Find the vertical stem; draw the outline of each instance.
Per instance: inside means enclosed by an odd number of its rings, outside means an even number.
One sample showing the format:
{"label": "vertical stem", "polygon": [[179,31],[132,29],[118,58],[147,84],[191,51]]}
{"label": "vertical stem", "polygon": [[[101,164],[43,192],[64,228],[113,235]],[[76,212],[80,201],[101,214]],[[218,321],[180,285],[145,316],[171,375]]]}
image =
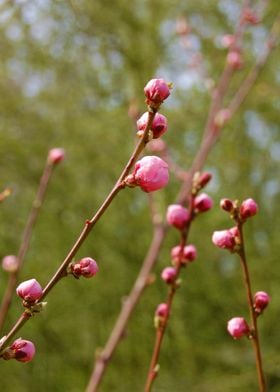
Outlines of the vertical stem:
{"label": "vertical stem", "polygon": [[86,392],[96,392],[104,374],[106,367],[112,356],[116,347],[123,337],[125,329],[135,307],[138,302],[141,295],[147,285],[147,280],[150,272],[157,259],[157,255],[162,244],[162,240],[166,231],[166,229],[161,223],[154,228],[153,238],[147,255],[133,287],[128,297],[124,302],[116,323],[101,353],[97,357],[93,371],[88,384],[86,388]]}
{"label": "vertical stem", "polygon": [[163,318],[156,330],[156,335],[153,352],[151,360],[145,388],[145,392],[150,392],[154,381],[158,373],[158,361],[160,353],[162,343],[169,318],[170,312],[172,305],[175,293],[176,293],[177,287],[176,281],[180,273],[181,267],[180,263],[176,266],[176,271],[175,282],[171,286],[168,295],[167,304],[168,308],[168,312],[167,316]]}
{"label": "vertical stem", "polygon": [[242,268],[245,287],[246,288],[247,298],[250,316],[252,328],[252,341],[255,353],[257,373],[258,377],[259,391],[261,392],[265,392],[266,388],[264,374],[263,370],[261,353],[257,322],[257,315],[254,309],[254,304],[251,286],[250,277],[246,256],[245,249],[243,231],[243,224],[240,222],[238,222],[238,227],[240,239],[240,247],[239,254]]}
{"label": "vertical stem", "polygon": [[17,257],[18,261],[18,268],[16,271],[9,274],[6,290],[4,294],[0,308],[0,331],[2,330],[5,319],[12,301],[12,298],[17,284],[19,273],[21,269],[27,252],[29,247],[32,235],[33,229],[38,217],[46,192],[53,170],[53,166],[47,162],[46,164],[41,178],[36,196],[33,202],[33,205],[27,220],[23,233]]}
{"label": "vertical stem", "polygon": [[[178,278],[180,274],[182,267],[182,263],[178,262],[173,283],[170,286],[166,302],[168,310],[166,315],[160,320],[159,324],[156,328],[156,336],[152,356],[147,377],[146,381],[145,392],[150,392],[154,381],[157,376],[159,370],[158,366],[158,361],[163,340],[165,332],[169,319],[172,305],[174,297],[178,287]],[[194,195],[191,195],[189,203],[189,210],[192,218],[185,229],[181,231],[181,238],[180,242],[181,252],[186,244],[192,220],[194,219],[193,206]]]}

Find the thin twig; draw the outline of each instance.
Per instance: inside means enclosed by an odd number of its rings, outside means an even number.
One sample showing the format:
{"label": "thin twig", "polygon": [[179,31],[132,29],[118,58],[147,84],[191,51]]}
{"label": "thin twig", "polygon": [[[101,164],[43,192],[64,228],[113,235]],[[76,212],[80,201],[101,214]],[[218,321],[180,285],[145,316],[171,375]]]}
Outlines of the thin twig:
{"label": "thin twig", "polygon": [[[70,251],[56,272],[51,278],[43,290],[41,297],[35,303],[40,303],[54,287],[66,274],[67,268],[72,259],[76,254],[96,223],[101,217],[107,209],[119,191],[125,187],[124,181],[148,141],[148,134],[152,124],[157,109],[152,110],[154,111],[149,111],[149,115],[146,127],[144,131],[143,135],[137,144],[125,167],[117,181],[101,206],[95,214],[90,220],[87,220],[83,229]],[[0,355],[7,346],[17,332],[27,320],[21,316],[16,323],[17,328],[13,327],[6,336],[1,343],[0,350]]]}
{"label": "thin twig", "polygon": [[[172,305],[174,298],[176,292],[178,288],[178,280],[183,265],[179,261],[176,266],[175,275],[173,283],[171,284],[168,293],[166,302],[168,311],[167,309],[166,315],[162,319],[156,329],[156,335],[153,352],[147,377],[146,381],[145,392],[150,392],[154,381],[158,374],[158,362],[161,348],[163,340],[167,326],[170,316]],[[184,231],[181,231],[181,242],[180,240],[181,252],[183,249],[186,244],[190,229],[190,227],[194,217],[193,212],[193,204],[194,196],[192,196],[189,206],[189,211],[192,217]]]}
{"label": "thin twig", "polygon": [[157,224],[154,228],[152,241],[146,257],[136,280],[130,294],[126,299],[123,304],[117,320],[105,346],[102,351],[97,357],[94,369],[86,389],[87,392],[91,392],[96,391],[99,384],[106,369],[107,364],[110,360],[115,349],[124,335],[124,332],[131,315],[137,304],[144,290],[147,286],[148,278],[157,258],[165,236],[166,228],[163,224]]}
{"label": "thin twig", "polygon": [[33,202],[32,208],[28,217],[23,233],[17,257],[18,267],[16,271],[10,273],[9,276],[6,289],[3,297],[0,309],[0,331],[1,331],[13,297],[18,280],[19,273],[22,268],[27,251],[28,251],[33,230],[39,214],[42,204],[44,200],[47,189],[53,170],[54,166],[47,161],[41,177],[39,185],[36,196]]}
{"label": "thin twig", "polygon": [[244,284],[246,289],[247,299],[250,316],[251,323],[252,327],[252,341],[255,353],[257,374],[258,378],[259,390],[261,392],[266,392],[265,379],[263,369],[261,352],[260,345],[258,330],[257,319],[257,315],[254,309],[254,304],[251,285],[250,276],[246,255],[245,248],[244,238],[243,233],[243,223],[239,221],[237,225],[239,234],[240,242],[240,249],[238,252],[240,259],[242,268]]}

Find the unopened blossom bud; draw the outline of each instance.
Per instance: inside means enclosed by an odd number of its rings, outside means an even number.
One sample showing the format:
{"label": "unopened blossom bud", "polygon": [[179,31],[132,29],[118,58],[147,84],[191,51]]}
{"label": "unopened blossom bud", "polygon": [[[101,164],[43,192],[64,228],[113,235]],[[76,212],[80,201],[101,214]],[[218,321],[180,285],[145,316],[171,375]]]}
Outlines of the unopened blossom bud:
{"label": "unopened blossom bud", "polygon": [[199,176],[198,183],[200,186],[202,188],[206,186],[212,178],[212,174],[208,172],[204,172]]}
{"label": "unopened blossom bud", "polygon": [[255,215],[258,211],[258,206],[256,202],[251,198],[249,198],[242,202],[240,208],[240,215],[243,220],[244,220]]}
{"label": "unopened blossom bud", "polygon": [[2,355],[2,356],[4,360],[15,359],[18,361],[23,362],[28,362],[32,360],[35,354],[35,348],[34,344],[30,341],[19,338],[19,339],[15,340],[12,345],[7,348]]}
{"label": "unopened blossom bud", "polygon": [[95,260],[89,257],[86,257],[82,259],[77,263],[71,265],[71,269],[74,276],[78,277],[82,276],[86,278],[90,278],[96,275],[99,269],[97,264]]}
{"label": "unopened blossom bud", "polygon": [[147,84],[144,89],[144,92],[147,99],[147,103],[148,105],[155,104],[159,104],[163,102],[170,94],[170,89],[168,84],[162,79],[151,79]]}
{"label": "unopened blossom bud", "polygon": [[183,247],[183,248],[179,245],[172,248],[171,252],[171,256],[172,262],[176,265],[180,264],[179,263],[184,265],[195,260],[197,256],[196,246],[190,244]]}
{"label": "unopened blossom bud", "polygon": [[134,184],[140,186],[143,191],[148,192],[152,192],[160,189],[166,186],[169,180],[169,176],[168,165],[165,161],[160,158],[156,156],[145,156],[140,160],[136,162],[133,174],[134,178]]}
{"label": "unopened blossom bud", "polygon": [[16,271],[17,271],[19,265],[17,256],[13,255],[6,255],[2,260],[2,266],[3,270],[7,271],[8,272],[12,273]]}
{"label": "unopened blossom bud", "polygon": [[155,316],[162,317],[166,317],[168,315],[169,311],[168,305],[165,303],[160,303],[157,307],[155,312]]}
{"label": "unopened blossom bud", "polygon": [[227,63],[232,69],[237,70],[241,68],[242,64],[242,60],[240,52],[236,50],[233,50],[229,52],[226,59],[227,61]]}
{"label": "unopened blossom bud", "polygon": [[234,204],[230,199],[224,198],[220,200],[220,206],[223,210],[228,212],[232,212],[234,208]]}
{"label": "unopened blossom bud", "polygon": [[23,282],[17,287],[16,292],[19,297],[23,298],[24,301],[29,302],[34,302],[41,297],[42,293],[42,289],[39,283],[34,279],[31,279]]}
{"label": "unopened blossom bud", "polygon": [[268,305],[270,301],[270,297],[266,292],[262,291],[259,291],[255,293],[254,298],[254,308],[256,313],[262,313],[262,312]]}
{"label": "unopened blossom bud", "polygon": [[233,47],[236,41],[236,40],[235,36],[230,34],[227,34],[223,36],[221,41],[222,45],[226,48],[230,48]]}
{"label": "unopened blossom bud", "polygon": [[[151,128],[150,128],[153,134],[154,139],[158,138],[164,134],[167,130],[167,126],[168,126],[167,122],[167,118],[163,115],[159,113],[156,113],[152,122]],[[145,112],[138,120],[137,123],[138,135],[141,136],[145,130],[148,122],[149,116],[149,112]]]}
{"label": "unopened blossom bud", "polygon": [[236,339],[240,338],[244,336],[248,336],[250,333],[250,329],[246,321],[243,317],[235,317],[228,321],[227,325],[227,329],[230,335],[235,339]]}
{"label": "unopened blossom bud", "polygon": [[176,268],[172,267],[168,267],[164,268],[161,274],[161,276],[162,280],[166,282],[168,284],[172,284],[174,281],[176,277]]}
{"label": "unopened blossom bud", "polygon": [[201,194],[194,198],[194,207],[195,211],[200,213],[203,212],[204,212],[212,208],[213,204],[213,200],[210,197],[210,196],[205,193],[201,193]]}
{"label": "unopened blossom bud", "polygon": [[219,231],[215,231],[212,236],[212,241],[214,245],[220,248],[224,249],[233,250],[236,244],[235,237],[231,231],[229,230],[223,230]]}
{"label": "unopened blossom bud", "polygon": [[190,220],[191,218],[190,214],[188,210],[182,206],[178,204],[173,204],[168,206],[167,213],[166,217],[168,224],[173,226],[180,230],[184,229],[186,225]]}
{"label": "unopened blossom bud", "polygon": [[65,153],[64,149],[60,148],[54,148],[50,150],[48,156],[48,163],[51,164],[55,165],[61,162],[65,157]]}

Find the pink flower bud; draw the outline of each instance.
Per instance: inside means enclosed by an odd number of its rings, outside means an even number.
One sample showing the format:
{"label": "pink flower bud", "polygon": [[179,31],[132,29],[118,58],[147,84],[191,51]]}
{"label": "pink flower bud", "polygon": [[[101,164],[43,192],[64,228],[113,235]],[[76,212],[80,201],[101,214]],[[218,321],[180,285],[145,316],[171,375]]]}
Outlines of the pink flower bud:
{"label": "pink flower bud", "polygon": [[256,312],[258,313],[262,313],[262,312],[268,305],[270,301],[270,297],[267,293],[263,291],[258,291],[260,292],[256,292],[254,296],[254,307]]}
{"label": "pink flower bud", "polygon": [[133,172],[134,178],[134,184],[140,186],[142,190],[146,192],[150,192],[158,190],[166,186],[169,180],[168,164],[160,158],[156,156],[145,156],[135,164],[134,173]]}
{"label": "pink flower bud", "polygon": [[165,317],[167,316],[169,312],[168,305],[165,303],[160,303],[157,307],[156,311],[155,312],[155,316],[161,317]]}
{"label": "pink flower bud", "polygon": [[[152,123],[151,129],[153,133],[153,137],[154,139],[158,138],[164,134],[167,130],[167,120],[165,116],[159,113],[156,113]],[[143,133],[146,127],[148,122],[149,114],[150,113],[146,112],[138,119],[137,124],[137,128],[140,133],[140,135]]]}
{"label": "pink flower bud", "polygon": [[147,84],[144,89],[144,92],[147,99],[147,104],[149,105],[154,103],[155,104],[159,104],[165,100],[170,94],[170,89],[168,84],[162,79],[151,79]]}
{"label": "pink flower bud", "polygon": [[28,362],[32,360],[35,354],[35,348],[34,344],[30,341],[19,338],[19,339],[15,340],[12,345],[8,348],[6,353],[4,353],[3,358],[6,359],[11,359],[13,358],[21,362]]}
{"label": "pink flower bud", "polygon": [[241,317],[235,317],[228,321],[227,328],[228,331],[231,336],[236,339],[240,338],[244,336],[248,336],[250,333],[250,329],[245,319]]}
{"label": "pink flower bud", "polygon": [[212,240],[213,244],[220,248],[224,249],[233,250],[236,244],[235,237],[233,233],[229,230],[224,230],[220,231],[215,231],[212,236]]}
{"label": "pink flower bud", "polygon": [[222,199],[221,199],[220,203],[220,207],[224,210],[228,212],[232,212],[234,208],[234,204],[233,203],[230,199],[224,198]]}
{"label": "pink flower bud", "polygon": [[209,182],[212,178],[212,174],[208,172],[205,172],[201,174],[198,180],[198,184],[199,184],[201,188],[205,187]]}
{"label": "pink flower bud", "polygon": [[201,193],[201,194],[194,198],[194,208],[198,213],[204,212],[212,208],[213,204],[213,200],[205,193]]}
{"label": "pink flower bud", "polygon": [[16,291],[18,296],[22,298],[23,298],[24,301],[29,302],[34,302],[41,297],[42,293],[42,289],[39,283],[34,279],[30,279],[21,283],[17,288]]}
{"label": "pink flower bud", "polygon": [[182,206],[178,204],[173,204],[168,206],[167,213],[166,217],[168,224],[173,226],[180,230],[184,229],[186,225],[190,220],[191,218],[190,214],[188,210]]}
{"label": "pink flower bud", "polygon": [[173,247],[171,251],[171,257],[172,261],[176,266],[178,263],[185,264],[186,264],[195,260],[197,256],[197,252],[195,246],[190,244],[182,248],[180,245]]}
{"label": "pink flower bud", "polygon": [[65,153],[64,149],[60,148],[54,148],[50,150],[48,156],[48,163],[54,165],[55,165],[61,162],[65,157]]}
{"label": "pink flower bud", "polygon": [[164,268],[161,274],[161,276],[162,280],[166,282],[168,284],[172,284],[174,281],[176,277],[176,268],[172,267],[168,267]]}
{"label": "pink flower bud", "polygon": [[226,48],[230,48],[235,44],[236,40],[235,36],[233,35],[227,34],[222,37],[222,41],[221,41],[223,46]]}
{"label": "pink flower bud", "polygon": [[231,51],[230,51],[227,56],[227,64],[232,68],[235,70],[237,70],[241,68],[242,64],[242,59],[239,51],[235,50]]}
{"label": "pink flower bud", "polygon": [[17,271],[19,265],[17,256],[13,255],[6,255],[2,260],[2,266],[3,270],[7,271],[8,272],[12,273],[16,271]]}
{"label": "pink flower bud", "polygon": [[242,202],[240,208],[240,215],[243,220],[244,220],[255,215],[258,211],[258,206],[256,202],[251,198],[249,198]]}
{"label": "pink flower bud", "polygon": [[90,278],[96,275],[99,269],[97,264],[96,261],[89,257],[84,257],[86,258],[81,259],[78,263],[71,265],[71,269],[74,276],[78,277],[82,276],[86,278]]}

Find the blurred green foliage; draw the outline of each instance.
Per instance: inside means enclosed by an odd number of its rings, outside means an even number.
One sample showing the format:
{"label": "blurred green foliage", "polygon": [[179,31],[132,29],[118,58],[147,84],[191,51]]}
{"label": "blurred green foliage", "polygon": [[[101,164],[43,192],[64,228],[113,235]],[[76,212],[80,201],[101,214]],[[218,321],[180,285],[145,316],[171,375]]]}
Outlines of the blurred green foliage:
{"label": "blurred green foliage", "polygon": [[[86,219],[92,216],[114,183],[134,146],[135,125],[127,114],[130,103],[135,102],[140,112],[144,111],[143,87],[150,78],[158,75],[174,82],[172,96],[161,109],[169,120],[169,130],[165,137],[175,162],[188,168],[200,142],[210,100],[207,86],[217,80],[223,68],[226,51],[220,44],[222,35],[233,31],[242,1],[116,0],[112,1],[0,0],[0,7],[0,96],[1,190],[10,185],[14,193],[0,207],[0,256],[17,253],[21,236],[49,148],[64,147],[68,158],[56,169],[37,225],[20,280],[35,277],[44,285],[72,246]],[[211,232],[233,225],[218,206],[219,199],[225,197],[243,199],[251,196],[259,203],[260,213],[246,225],[247,248],[254,291],[265,290],[271,294],[272,304],[260,320],[262,349],[269,390],[275,392],[280,390],[280,345],[277,325],[280,305],[279,266],[280,189],[279,184],[280,141],[279,130],[279,53],[274,51],[249,97],[225,130],[205,165],[215,176],[209,190],[216,203],[214,209],[200,218],[193,227],[190,240],[198,249],[199,259],[184,272],[182,285],[176,297],[160,360],[161,370],[153,391],[245,392],[257,390],[254,357],[248,340],[234,341],[226,333],[226,320],[237,315],[247,316],[244,290],[237,258],[211,245]],[[65,279],[48,295],[48,309],[24,327],[19,335],[35,342],[38,351],[33,362],[24,365],[14,361],[0,362],[0,389],[7,392],[44,391],[83,391],[86,385],[93,365],[95,351],[104,344],[120,310],[122,298],[129,292],[149,245],[152,233],[147,198],[138,188],[121,192],[81,249],[77,257],[93,256],[100,264],[100,273],[92,280]],[[166,286],[158,278],[145,292],[105,375],[101,391],[142,391],[151,354],[154,336],[153,319],[154,308],[166,297]],[[230,87],[228,101],[264,47],[265,38],[280,8],[279,2],[272,1],[265,10],[262,24],[247,29],[244,39],[244,67],[236,75]],[[184,49],[176,32],[176,19],[181,16],[186,17],[192,29],[189,38],[194,51]],[[170,230],[155,269],[156,276],[169,262],[169,249],[178,242],[178,233]],[[177,181],[172,177],[169,187],[156,196],[162,213],[172,203],[179,188]],[[5,327],[5,331],[14,323],[21,311],[20,300],[14,299]],[[202,52],[205,78],[191,65],[195,54]],[[3,270],[0,274],[0,295],[4,290],[7,276]]]}

